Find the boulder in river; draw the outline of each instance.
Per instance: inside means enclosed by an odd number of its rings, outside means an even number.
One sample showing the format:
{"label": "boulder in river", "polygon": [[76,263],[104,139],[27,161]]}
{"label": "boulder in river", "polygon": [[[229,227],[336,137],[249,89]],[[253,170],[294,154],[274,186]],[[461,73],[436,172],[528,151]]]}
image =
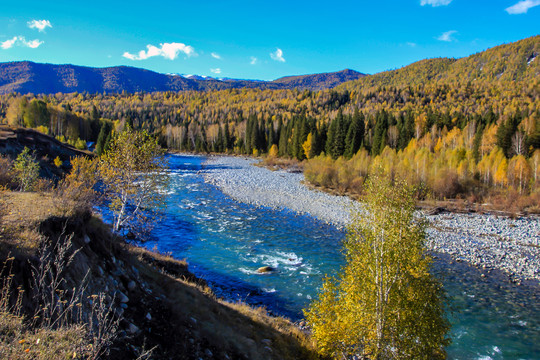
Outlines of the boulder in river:
{"label": "boulder in river", "polygon": [[264,266],[257,269],[258,274],[259,273],[267,273],[274,272],[276,269],[270,266]]}

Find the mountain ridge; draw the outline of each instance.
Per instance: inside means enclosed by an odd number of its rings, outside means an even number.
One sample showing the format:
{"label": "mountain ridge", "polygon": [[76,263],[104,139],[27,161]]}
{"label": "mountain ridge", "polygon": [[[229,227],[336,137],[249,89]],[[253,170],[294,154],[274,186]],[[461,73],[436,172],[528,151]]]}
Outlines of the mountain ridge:
{"label": "mountain ridge", "polygon": [[332,88],[344,82],[358,79],[366,75],[349,69],[335,72],[285,77],[271,81],[232,79],[219,79],[208,77],[204,78],[199,76],[185,76],[174,74],[163,74],[151,70],[123,65],[119,66],[100,68],[89,67],[69,64],[55,64],[39,63],[27,61],[0,63],[0,95],[14,92],[42,94],[81,92],[99,93],[104,92],[110,93],[133,92],[183,91],[190,90],[200,91],[219,90],[235,88],[282,89],[290,89],[294,88],[316,90]]}

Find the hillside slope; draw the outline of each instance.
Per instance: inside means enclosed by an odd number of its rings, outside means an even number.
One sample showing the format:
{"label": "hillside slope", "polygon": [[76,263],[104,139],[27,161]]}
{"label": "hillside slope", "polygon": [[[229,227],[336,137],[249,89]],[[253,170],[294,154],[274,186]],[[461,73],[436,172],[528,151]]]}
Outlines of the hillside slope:
{"label": "hillside slope", "polygon": [[[57,198],[46,193],[2,192],[0,198],[4,212],[0,216],[0,305],[8,299],[14,314],[20,311],[31,319],[44,305],[37,294],[48,289],[46,284],[34,285],[33,278],[37,277],[36,269],[49,269],[46,277],[56,278],[56,268],[59,272],[58,301],[67,302],[78,296],[77,306],[82,312],[82,321],[69,318],[66,325],[53,327],[29,325],[30,331],[17,327],[11,316],[0,307],[0,358],[25,359],[35,358],[54,359],[77,353],[76,359],[89,359],[97,336],[113,340],[102,359],[312,359],[317,357],[303,333],[287,320],[268,316],[264,309],[255,309],[243,304],[227,302],[216,298],[203,281],[196,278],[188,271],[187,263],[125,243],[123,239],[112,234],[110,227],[88,212],[77,212],[67,216],[58,213]],[[118,329],[106,328],[92,330],[91,317],[98,324],[106,323],[99,316],[118,321]],[[92,301],[98,301],[104,305],[105,312],[95,312]],[[54,253],[62,253],[74,260],[67,263]],[[20,303],[16,303],[16,293],[21,290],[25,293]],[[151,348],[151,357],[138,357]],[[64,332],[75,332],[75,336],[65,338]],[[53,254],[51,258],[42,256],[43,252]],[[53,300],[52,306],[63,306]],[[49,354],[54,347],[56,354]]]}
{"label": "hillside slope", "polygon": [[532,82],[540,78],[540,60],[538,56],[540,52],[540,35],[538,35],[515,42],[494,47],[470,56],[458,59],[438,58],[422,60],[399,69],[384,72],[364,77],[358,80],[342,84],[339,89],[355,90],[373,87],[388,86],[401,87],[415,85],[437,84],[441,85],[468,82],[484,82],[493,84],[504,82]]}

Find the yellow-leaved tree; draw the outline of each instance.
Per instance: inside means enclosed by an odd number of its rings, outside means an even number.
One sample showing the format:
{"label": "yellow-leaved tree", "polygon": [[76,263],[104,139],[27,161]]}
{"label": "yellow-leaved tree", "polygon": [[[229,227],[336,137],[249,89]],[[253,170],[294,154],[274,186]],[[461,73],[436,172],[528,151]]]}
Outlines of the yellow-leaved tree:
{"label": "yellow-leaved tree", "polygon": [[309,133],[306,140],[302,145],[302,148],[307,159],[310,159],[311,157],[311,153],[313,138],[311,133]]}
{"label": "yellow-leaved tree", "polygon": [[269,152],[268,157],[272,158],[276,158],[278,155],[278,148],[276,144],[273,144],[270,149]]}
{"label": "yellow-leaved tree", "polygon": [[107,196],[110,200],[109,206],[114,215],[113,229],[117,232],[121,231],[138,235],[143,235],[150,228],[152,216],[156,214],[155,210],[164,206],[165,196],[162,190],[167,186],[168,176],[163,173],[166,166],[164,153],[157,140],[144,131],[140,132],[128,128],[113,137],[109,149],[101,158],[99,168],[100,175],[106,189]]}
{"label": "yellow-leaved tree", "polygon": [[304,311],[307,322],[311,325],[318,349],[323,356],[331,356],[337,359],[348,358],[355,355],[371,359],[445,359],[445,348],[450,341],[447,335],[450,327],[444,313],[444,296],[441,284],[430,274],[431,259],[425,249],[425,222],[415,216],[414,188],[400,182],[393,184],[381,176],[373,176],[367,181],[364,211],[355,213],[344,243],[346,262],[337,278],[326,277],[319,297]]}

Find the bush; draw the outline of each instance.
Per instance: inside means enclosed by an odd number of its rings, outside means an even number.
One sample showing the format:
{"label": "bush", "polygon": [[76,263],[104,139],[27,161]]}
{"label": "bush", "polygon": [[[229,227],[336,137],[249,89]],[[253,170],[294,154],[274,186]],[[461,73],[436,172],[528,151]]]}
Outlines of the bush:
{"label": "bush", "polygon": [[447,169],[442,169],[439,173],[434,181],[433,180],[432,189],[433,193],[436,198],[441,199],[455,198],[461,191],[461,187],[457,173],[453,170]]}
{"label": "bush", "polygon": [[49,192],[54,188],[54,184],[51,180],[43,178],[40,178],[35,181],[33,188],[33,190],[41,194]]}
{"label": "bush", "polygon": [[98,180],[98,159],[90,159],[80,156],[71,159],[71,163],[72,169],[58,185],[56,192],[57,208],[66,215],[72,210],[75,212],[80,212],[90,208],[98,200],[97,192],[93,190]]}
{"label": "bush", "polygon": [[22,152],[18,155],[13,167],[18,182],[20,187],[21,191],[25,191],[32,190],[35,183],[39,176],[39,172],[40,166],[34,155],[30,154],[30,150],[26,147],[25,147]]}

